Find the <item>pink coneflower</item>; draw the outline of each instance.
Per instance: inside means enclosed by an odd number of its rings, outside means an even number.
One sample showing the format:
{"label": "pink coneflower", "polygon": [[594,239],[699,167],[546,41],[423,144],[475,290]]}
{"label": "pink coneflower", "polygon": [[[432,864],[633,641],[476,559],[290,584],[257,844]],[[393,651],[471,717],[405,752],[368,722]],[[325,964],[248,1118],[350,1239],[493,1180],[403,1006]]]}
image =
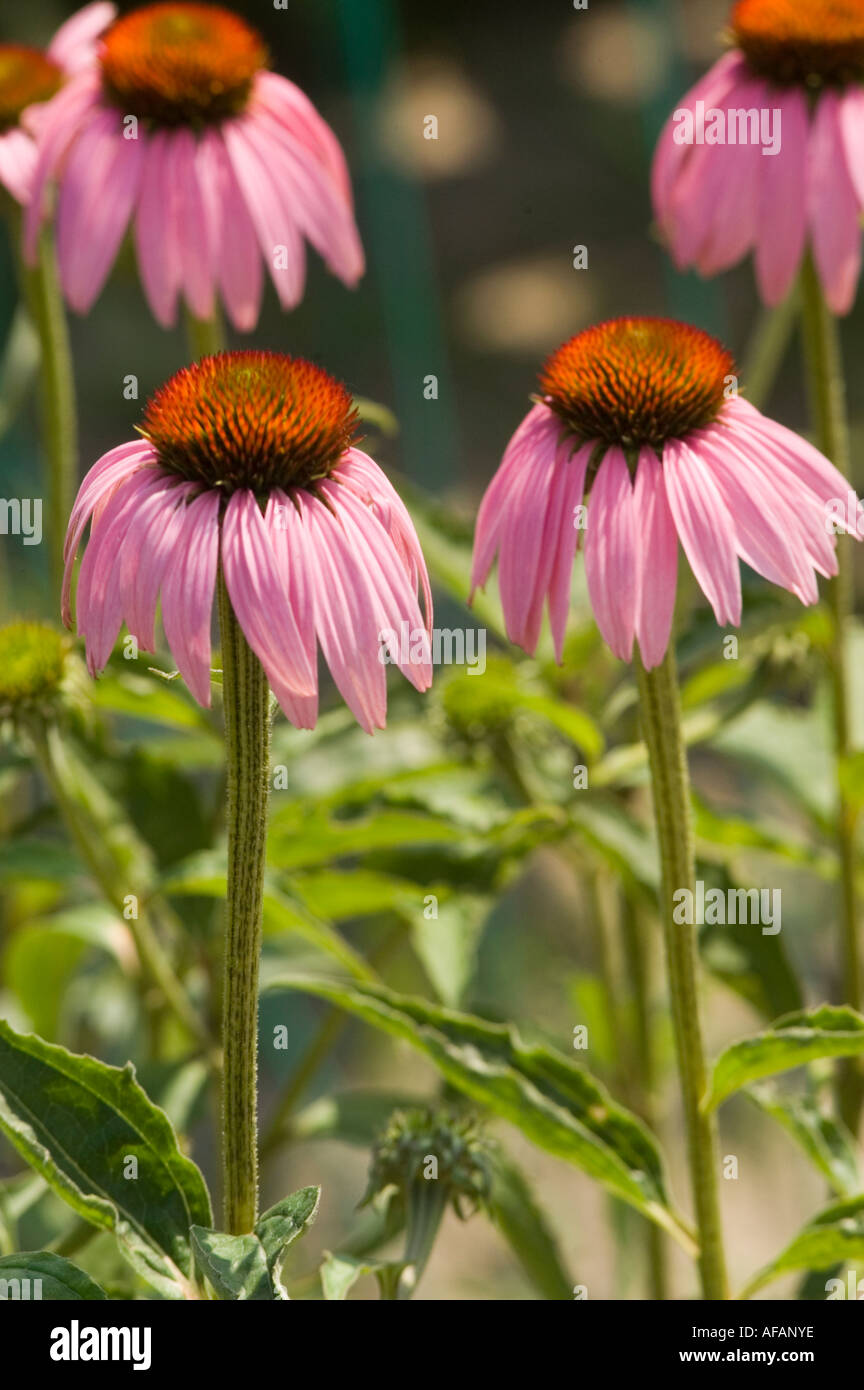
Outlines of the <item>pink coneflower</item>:
{"label": "pink coneflower", "polygon": [[478,514],[472,585],[484,585],[497,551],[501,598],[509,637],[532,654],[536,649],[546,600],[557,655],[560,662],[569,607],[572,564],[580,536],[578,507],[588,495],[584,551],[589,595],[600,631],[616,656],[630,661],[635,637],[646,669],[660,665],[669,643],[675,601],[678,539],[720,625],[739,624],[741,609],[739,559],[807,604],[817,601],[816,574],[836,574],[834,529],[856,532],[864,513],[841,474],[815,448],[735,395],[734,359],[712,337],[697,329],[664,319],[624,317],[576,334],[550,357],[539,376],[542,394],[512,438]]}
{"label": "pink coneflower", "polygon": [[39,106],[54,97],[69,77],[95,63],[97,38],[115,18],[115,5],[98,0],[79,11],[61,26],[45,52],[24,45],[0,44],[0,183],[21,204],[26,203],[30,195],[37,156],[33,131],[38,128]]}
{"label": "pink coneflower", "polygon": [[298,304],[305,286],[305,237],[336,276],[354,286],[364,269],[346,164],[333,132],[297,86],[267,69],[267,51],[261,38],[244,20],[221,7],[195,3],[161,3],[144,7],[117,21],[103,38],[97,69],[74,78],[50,104],[41,134],[39,159],[26,224],[26,252],[34,257],[38,228],[47,211],[49,187],[56,181],[58,257],[63,291],[74,310],[88,312],[104,284],[127,228],[132,223],[139,270],[149,305],[162,326],[173,325],[181,298],[197,319],[211,319],[219,297],[236,329],[249,332],[257,323],[263,286],[262,255],[284,308]]}
{"label": "pink coneflower", "polygon": [[[861,213],[864,208],[864,4],[859,0],[740,0],[731,13],[730,36],[735,48],[722,57],[684,99],[663,130],[653,164],[654,211],[679,266],[711,275],[729,268],[751,251],[755,252],[757,284],[763,301],[776,305],[789,291],[809,243],[828,305],[834,313],[847,313],[854,300],[861,260]],[[763,154],[762,117],[775,123],[780,152]],[[682,111],[700,119],[702,143],[684,143],[687,120]],[[731,143],[730,127],[740,142],[745,128],[747,143]],[[726,143],[715,143],[721,131]]]}
{"label": "pink coneflower", "polygon": [[[156,606],[161,591],[164,633],[180,672],[199,704],[210,705],[212,604],[219,566],[238,621],[287,717],[299,728],[314,728],[318,712],[316,637],[343,698],[367,733],[385,726],[386,668],[379,635],[407,623],[410,630],[423,632],[431,618],[428,577],[416,533],[406,509],[379,466],[351,443],[358,419],[349,393],[324,371],[300,358],[247,350],[206,357],[172,377],[146,406],[140,440],[116,447],[98,461],[83,480],[70,520],[65,549],[64,621],[69,624],[73,564],[88,518],[91,530],[77,589],[77,617],[92,675],[105,666],[123,621],[145,651],[154,651]],[[431,685],[431,665],[412,654],[412,661],[393,660],[418,690]],[[427,622],[419,613],[418,582],[423,591]]]}

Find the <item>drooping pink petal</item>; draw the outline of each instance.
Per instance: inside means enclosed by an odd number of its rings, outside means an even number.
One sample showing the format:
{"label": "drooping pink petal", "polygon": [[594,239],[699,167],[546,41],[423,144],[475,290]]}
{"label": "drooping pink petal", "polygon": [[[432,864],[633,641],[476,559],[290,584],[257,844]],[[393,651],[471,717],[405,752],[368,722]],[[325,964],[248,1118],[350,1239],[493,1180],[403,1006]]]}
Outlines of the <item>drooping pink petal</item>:
{"label": "drooping pink petal", "polygon": [[281,125],[286,135],[301,144],[327,168],[334,182],[349,205],[353,202],[348,167],[340,143],[332,130],[302,90],[283,76],[274,72],[262,71],[256,77],[251,105],[259,106]]}
{"label": "drooping pink petal", "polygon": [[573,563],[580,535],[577,520],[576,508],[582,503],[587,469],[596,445],[590,441],[567,458],[563,474],[563,489],[560,495],[560,518],[558,532],[552,543],[554,553],[549,585],[548,605],[551,630],[558,664],[562,662],[567,620],[570,608]]}
{"label": "drooping pink petal", "polygon": [[65,571],[61,599],[62,618],[66,627],[71,624],[70,594],[74,562],[83,532],[94,510],[107,499],[120,484],[136,472],[147,467],[156,457],[151,445],[139,440],[113,450],[101,458],[89,471],[81,485],[69,520],[64,546]]}
{"label": "drooping pink petal", "polygon": [[189,129],[180,127],[173,133],[167,149],[171,180],[176,200],[173,215],[176,219],[178,232],[176,244],[182,293],[191,313],[199,319],[208,320],[213,316],[215,301],[215,280],[210,238],[210,228],[207,217],[203,184],[206,172],[199,163],[198,142]]}
{"label": "drooping pink petal", "polygon": [[293,498],[280,489],[274,489],[268,499],[264,519],[278,571],[280,584],[295,619],[298,631],[316,681],[316,691],[310,696],[299,696],[271,673],[269,679],[275,695],[287,718],[298,728],[313,729],[317,721],[318,704],[316,658],[315,615],[310,576],[310,563],[307,557],[307,539],[300,512]]}
{"label": "drooping pink petal", "polygon": [[566,468],[559,445],[560,427],[553,421],[546,421],[541,442],[539,430],[536,437],[537,448],[531,460],[514,476],[500,528],[498,560],[498,585],[508,638],[531,653],[536,649],[554,555],[548,543],[547,516],[557,500],[554,484],[557,476]]}
{"label": "drooping pink petal", "polygon": [[[677,179],[693,152],[694,146],[676,142],[674,135],[679,125],[673,112],[668,119],[657,142],[651,173],[652,200],[657,221],[669,232],[667,218]],[[706,109],[718,106],[745,71],[745,64],[741,54],[734,50],[724,54],[685,96],[677,109],[695,112],[697,101],[704,101]]]}
{"label": "drooping pink petal", "polygon": [[226,585],[234,612],[248,642],[259,658],[269,678],[303,696],[312,695],[317,688],[316,675],[281,580],[281,574],[257,500],[251,491],[242,488],[230,497],[222,523],[222,562]]}
{"label": "drooping pink petal", "polygon": [[256,150],[261,161],[276,179],[286,206],[290,207],[297,227],[319,253],[329,269],[352,288],[362,275],[365,267],[364,257],[351,206],[325,166],[305,146],[287,137],[282,127],[264,110],[238,120],[250,146]]}
{"label": "drooping pink petal", "polygon": [[[728,99],[719,105],[726,118],[727,143],[711,147],[705,166],[700,195],[711,210],[708,232],[695,260],[696,267],[705,277],[717,274],[736,264],[754,246],[758,234],[761,187],[767,167],[775,157],[763,155],[760,141],[751,141],[752,130],[748,124],[745,132],[746,144],[730,143],[732,112],[755,112],[758,120],[771,103],[771,91],[764,82],[753,80],[739,83]],[[740,129],[735,130],[736,137],[742,133]]]}
{"label": "drooping pink petal", "polygon": [[81,566],[76,600],[78,632],[85,637],[88,669],[93,676],[105,666],[118,635],[122,619],[122,605],[119,587],[114,581],[125,536],[136,510],[139,499],[148,487],[149,469],[128,477],[114,490],[104,508],[98,524],[94,522]]}
{"label": "drooping pink petal", "polygon": [[58,28],[47,50],[48,56],[68,73],[75,73],[95,61],[97,49],[97,40],[113,21],[117,13],[115,5],[104,0],[95,0],[75,13]]}
{"label": "drooping pink petal", "polygon": [[667,498],[662,466],[653,449],[645,446],[640,451],[634,487],[635,526],[638,555],[638,592],[636,612],[636,635],[641,659],[646,669],[653,669],[662,662],[670,641],[676,598],[678,537]]}
{"label": "drooping pink petal", "polygon": [[381,468],[367,455],[357,448],[349,448],[339,462],[333,476],[355,488],[359,496],[372,507],[402,557],[413,588],[421,587],[427,629],[431,630],[433,618],[433,607],[430,583],[425,561],[413,521],[401,498]]}
{"label": "drooping pink petal", "polygon": [[90,114],[100,109],[101,90],[98,74],[88,69],[73,78],[47,103],[39,107],[39,142],[38,157],[24,220],[24,255],[30,265],[36,262],[39,231],[47,212],[47,196],[49,188]]}
{"label": "drooping pink petal", "polygon": [[764,415],[748,402],[739,397],[728,401],[723,412],[734,420],[736,427],[746,431],[815,494],[823,504],[847,503],[850,514],[848,526],[844,528],[850,534],[864,535],[864,508],[855,496],[847,479],[821,452],[800,435]]}
{"label": "drooping pink petal", "polygon": [[174,324],[182,274],[179,244],[183,231],[178,223],[174,188],[171,175],[170,132],[161,129],[151,133],[140,130],[138,140],[143,149],[143,165],[135,228],[135,243],[138,268],[146,298],[157,322],[168,329]]}
{"label": "drooping pink petal", "polygon": [[772,582],[794,593],[805,605],[818,601],[816,580],[802,546],[793,514],[789,514],[781,494],[776,486],[772,489],[755,469],[747,468],[741,457],[723,444],[723,431],[716,428],[693,432],[688,441],[710,468],[711,475],[726,506],[732,523],[738,555],[754,570]]}
{"label": "drooping pink petal", "polygon": [[197,702],[207,708],[211,703],[211,618],[219,552],[219,494],[215,490],[204,492],[178,510],[179,525],[174,540],[172,563],[168,565],[162,590],[162,618],[167,642],[180,672]]}
{"label": "drooping pink petal", "polygon": [[756,275],[762,300],[770,306],[778,305],[790,290],[801,263],[806,239],[809,119],[806,95],[798,89],[773,90],[770,103],[781,112],[782,145],[779,154],[765,157],[760,186],[756,256]]}
{"label": "drooping pink petal", "polygon": [[302,297],[305,280],[305,254],[294,208],[287,202],[271,164],[261,152],[254,137],[254,129],[250,120],[236,119],[223,123],[222,136],[236,178],[257,233],[261,250],[282,307],[289,309],[295,307]]}
{"label": "drooping pink petal", "polygon": [[666,495],[679,537],[694,575],[712,607],[718,624],[739,625],[741,610],[740,573],[731,518],[706,465],[683,440],[670,440],[664,444],[663,467]]}
{"label": "drooping pink petal", "polygon": [[852,84],[840,93],[839,121],[841,134],[845,150],[846,162],[859,205],[864,208],[864,88],[857,84]]}
{"label": "drooping pink petal", "polygon": [[127,548],[123,555],[117,580],[127,627],[144,651],[156,651],[155,623],[159,594],[168,567],[175,562],[185,503],[195,495],[195,484],[181,482],[160,473],[158,487],[154,487],[141,501],[127,537]]}
{"label": "drooping pink petal", "polygon": [[808,213],[814,259],[829,307],[835,314],[845,314],[851,307],[855,297],[861,261],[861,230],[859,216],[859,203],[846,160],[846,143],[841,125],[841,102],[836,92],[827,89],[818,98],[810,139],[808,177]]}
{"label": "drooping pink petal", "polygon": [[380,626],[377,620],[378,609],[365,569],[349,542],[346,532],[338,517],[316,497],[298,490],[296,498],[308,541],[305,552],[315,608],[316,632],[326,660],[337,687],[360,725],[369,733],[386,725],[386,675],[380,647]]}
{"label": "drooping pink petal", "polygon": [[[419,607],[416,585],[410,583],[398,552],[372,509],[359,500],[351,489],[330,480],[320,486],[319,493],[339,518],[349,544],[365,570],[369,592],[374,602],[380,630],[406,631],[411,638],[407,662],[403,660],[401,650],[393,655],[393,663],[420,692],[428,689],[432,681],[432,670],[425,625]],[[415,646],[420,653],[419,661],[414,654]]]}
{"label": "drooping pink petal", "polygon": [[471,583],[472,593],[485,585],[500,543],[501,533],[511,494],[525,470],[529,471],[536,456],[553,454],[563,428],[560,420],[545,404],[535,404],[525,417],[509,441],[500,465],[484,495],[477,515]]}
{"label": "drooping pink petal", "polygon": [[81,313],[88,312],[106,280],[128,225],[138,194],[141,178],[143,147],[141,140],[123,139],[121,112],[104,108],[97,112],[81,131],[71,151],[63,173],[58,199],[57,242],[59,272],[65,295],[72,308]]}
{"label": "drooping pink petal", "polygon": [[0,135],[0,182],[18,203],[25,205],[30,197],[37,163],[37,148],[31,136],[21,129],[13,128]]}
{"label": "drooping pink petal", "polygon": [[198,159],[211,260],[229,319],[239,332],[249,332],[256,326],[259,317],[263,285],[263,271],[257,235],[219,132],[208,128],[200,137]]}
{"label": "drooping pink petal", "polygon": [[616,656],[628,662],[631,658],[635,629],[638,581],[636,559],[636,517],[632,482],[625,455],[620,447],[611,445],[600,464],[590,492],[585,550],[585,565],[589,596],[598,626],[604,638]]}

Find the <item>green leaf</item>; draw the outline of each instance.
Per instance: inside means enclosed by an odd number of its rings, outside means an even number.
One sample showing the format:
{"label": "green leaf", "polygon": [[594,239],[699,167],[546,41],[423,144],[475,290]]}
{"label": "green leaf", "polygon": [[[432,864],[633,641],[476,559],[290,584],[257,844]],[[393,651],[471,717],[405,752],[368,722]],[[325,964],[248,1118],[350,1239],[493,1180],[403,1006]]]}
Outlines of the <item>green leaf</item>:
{"label": "green leaf", "polygon": [[255,1231],[264,1251],[268,1269],[278,1296],[287,1297],[282,1280],[282,1269],[288,1248],[306,1232],[317,1216],[320,1199],[320,1186],[308,1186],[297,1191],[280,1201],[263,1214],[256,1224]]}
{"label": "green leaf", "polygon": [[219,733],[214,724],[186,691],[182,683],[168,685],[159,677],[140,674],[131,669],[119,671],[109,667],[99,680],[88,687],[91,700],[98,707],[116,713],[178,729],[207,731],[215,738]]}
{"label": "green leaf", "polygon": [[296,976],[271,982],[270,987],[296,989],[323,997],[390,1035],[404,1039],[428,1057],[450,1084],[512,1123],[540,1147],[574,1164],[670,1232],[688,1249],[693,1249],[689,1236],[668,1204],[662,1160],[655,1142],[640,1120],[613,1101],[607,1092],[584,1068],[544,1046],[525,1044],[514,1029],[431,1005],[423,1000],[369,985],[346,986],[336,982]]}
{"label": "green leaf", "polygon": [[49,1037],[56,1035],[64,993],[69,980],[88,948],[95,948],[116,959],[119,947],[128,935],[128,928],[104,903],[96,902],[28,921],[12,934],[4,954],[4,972],[7,984],[22,1006],[37,1033]]}
{"label": "green leaf", "polygon": [[460,843],[463,832],[448,819],[398,810],[384,810],[349,818],[331,816],[319,809],[288,807],[274,815],[270,826],[268,859],[276,867],[292,870],[329,863],[339,858],[410,845],[435,845]]}
{"label": "green leaf", "polygon": [[846,1129],[821,1109],[815,1096],[810,1094],[788,1098],[781,1096],[772,1083],[748,1088],[746,1094],[761,1109],[773,1118],[785,1129],[840,1196],[847,1196],[860,1190],[861,1183],[854,1139]]}
{"label": "green leaf", "polygon": [[438,904],[436,917],[427,919],[423,914],[414,923],[411,933],[413,946],[438,997],[447,1005],[454,1006],[459,1004],[475,972],[480,939],[489,914],[490,902],[488,898],[465,893],[449,902]]}
{"label": "green leaf", "polygon": [[256,1234],[231,1235],[193,1225],[190,1229],[190,1237],[196,1258],[202,1271],[221,1299],[238,1301],[273,1301],[275,1297],[264,1249]]}
{"label": "green leaf", "polygon": [[[164,1113],[152,1104],[136,1080],[132,1064],[119,1069],[48,1043],[37,1037],[19,1035],[0,1020],[0,1126],[21,1155],[78,1214],[101,1229],[113,1231],[128,1259],[143,1278],[167,1297],[182,1297],[188,1292],[193,1273],[188,1231],[191,1224],[210,1226],[210,1196],[198,1167],[179,1151],[173,1129]],[[129,1158],[137,1159],[137,1178],[127,1177]]]}
{"label": "green leaf", "polygon": [[84,873],[79,859],[74,853],[60,845],[32,838],[19,838],[6,841],[0,845],[0,882],[18,883],[29,880],[68,883]]}
{"label": "green leaf", "polygon": [[287,1250],[296,1239],[303,1235],[316,1216],[320,1198],[320,1188],[314,1186],[301,1189],[282,1200],[262,1215],[251,1234],[231,1235],[193,1225],[190,1232],[194,1251],[200,1267],[221,1299],[236,1301],[284,1301],[289,1297],[280,1276]]}
{"label": "green leaf", "polygon": [[492,1186],[488,1201],[492,1219],[504,1235],[529,1279],[545,1300],[567,1301],[573,1298],[573,1281],[568,1277],[556,1238],[545,1213],[540,1207],[526,1178],[519,1168],[499,1150],[492,1158]]}
{"label": "green leaf", "polygon": [[[754,1007],[769,1022],[781,1016],[801,1009],[803,1002],[802,991],[788,957],[782,933],[766,934],[746,921],[732,924],[706,924],[699,930],[699,951],[704,964],[713,975]],[[723,868],[711,871],[712,886],[727,892],[736,890],[740,883]]]}
{"label": "green leaf", "polygon": [[776,1259],[759,1271],[740,1293],[738,1298],[745,1300],[785,1273],[802,1269],[828,1271],[835,1265],[843,1265],[864,1260],[864,1195],[858,1195],[828,1207],[809,1223]]}
{"label": "green leaf", "polygon": [[344,1301],[354,1284],[365,1275],[374,1274],[378,1280],[381,1297],[392,1299],[401,1276],[407,1267],[402,1261],[381,1261],[369,1258],[359,1258],[343,1253],[326,1252],[320,1271],[320,1276],[324,1299],[328,1301]]}
{"label": "green leaf", "polygon": [[519,691],[518,704],[521,709],[534,713],[548,722],[582,751],[590,763],[599,758],[604,751],[605,739],[599,727],[584,711],[555,697]]}
{"label": "green leaf", "polygon": [[864,1017],[847,1007],[823,1006],[817,1009],[786,1015],[767,1031],[735,1043],[722,1053],[714,1067],[710,1091],[703,1104],[707,1110],[714,1109],[732,1094],[751,1082],[789,1070],[817,1059],[864,1055]]}
{"label": "green leaf", "polygon": [[[88,1274],[64,1257],[49,1251],[18,1253],[0,1258],[0,1299],[21,1298],[21,1281],[29,1281],[23,1286],[31,1290],[26,1297],[43,1301],[89,1301],[106,1300],[106,1293]],[[38,1280],[38,1293],[31,1287]],[[12,1281],[16,1281],[15,1292],[11,1292]]]}

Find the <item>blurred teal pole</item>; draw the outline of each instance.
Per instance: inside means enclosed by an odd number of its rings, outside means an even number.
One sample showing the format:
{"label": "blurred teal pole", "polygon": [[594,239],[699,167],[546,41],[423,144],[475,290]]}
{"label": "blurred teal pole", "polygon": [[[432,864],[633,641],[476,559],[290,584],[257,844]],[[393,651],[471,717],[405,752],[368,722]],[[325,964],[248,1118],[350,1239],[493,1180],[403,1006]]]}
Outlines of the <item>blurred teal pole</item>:
{"label": "blurred teal pole", "polygon": [[[682,58],[681,34],[683,9],[682,0],[629,0],[629,8],[635,19],[650,21],[662,46],[664,63],[663,80],[642,104],[642,126],[650,165],[657,139],[666,120],[698,76],[689,72]],[[703,279],[694,273],[679,273],[663,247],[657,253],[662,257],[664,280],[670,315],[700,327],[722,339],[726,337],[728,325],[724,299],[716,281]]]}
{"label": "blurred teal pole", "polygon": [[[429,223],[422,189],[389,166],[379,147],[377,126],[383,89],[399,49],[398,18],[393,0],[337,0],[344,41],[347,72],[358,132],[361,226],[381,302],[396,395],[395,407],[400,421],[404,470],[435,491],[458,479],[460,472],[452,388]],[[424,377],[437,376],[438,400],[424,399]],[[422,131],[406,132],[406,138],[422,139]]]}

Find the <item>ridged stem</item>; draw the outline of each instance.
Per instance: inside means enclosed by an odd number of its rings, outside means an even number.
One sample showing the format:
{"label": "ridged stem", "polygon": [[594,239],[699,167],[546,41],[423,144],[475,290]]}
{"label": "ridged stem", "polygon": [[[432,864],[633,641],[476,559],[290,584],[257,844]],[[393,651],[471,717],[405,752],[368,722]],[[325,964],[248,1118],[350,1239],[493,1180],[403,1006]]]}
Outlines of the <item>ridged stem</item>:
{"label": "ridged stem", "polygon": [[258,1175],[257,1096],[258,987],[266,845],[270,734],[269,689],[263,669],[247,643],[220,575],[218,587],[222,658],[227,775],[228,873],[223,995],[223,1123],[222,1142],[224,1229],[233,1235],[252,1232],[257,1217]]}
{"label": "ridged stem", "polygon": [[[854,596],[850,547],[841,543],[837,549],[838,573],[827,590],[833,621],[829,666],[833,700],[834,747],[836,772],[836,827],[840,880],[840,971],[843,1002],[860,1011],[862,1002],[862,968],[856,887],[856,837],[858,812],[845,791],[844,769],[852,748],[850,721],[847,641]],[[808,370],[812,415],[819,448],[847,479],[850,472],[850,447],[842,357],[837,323],[826,302],[815,266],[808,252],[801,273],[804,351]],[[838,1112],[852,1133],[857,1135],[864,1092],[864,1075],[859,1059],[849,1059],[838,1066],[836,1094]]]}
{"label": "ridged stem", "polygon": [[722,1301],[728,1298],[718,1187],[718,1157],[715,1120],[700,1108],[706,1088],[706,1066],[699,1005],[697,944],[694,926],[674,922],[675,895],[680,889],[695,893],[695,856],[688,767],[681,723],[680,699],[673,651],[670,647],[661,665],[647,672],[637,658],[641,722],[651,773],[653,801],[661,862],[661,910],[676,1055],[686,1130],[690,1174],[700,1250],[699,1261],[703,1298]]}

